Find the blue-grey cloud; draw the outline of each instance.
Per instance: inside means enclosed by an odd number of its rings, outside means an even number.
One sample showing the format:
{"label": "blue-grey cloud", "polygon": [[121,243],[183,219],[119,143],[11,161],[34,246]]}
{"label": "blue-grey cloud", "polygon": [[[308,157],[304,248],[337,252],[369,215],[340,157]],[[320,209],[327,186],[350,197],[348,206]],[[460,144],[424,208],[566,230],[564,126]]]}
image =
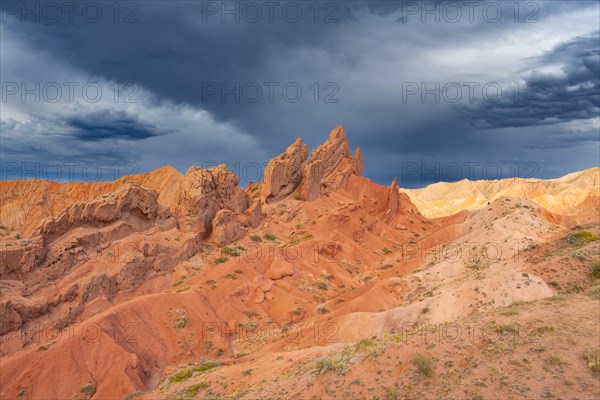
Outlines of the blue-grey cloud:
{"label": "blue-grey cloud", "polygon": [[64,124],[73,129],[72,138],[84,141],[98,141],[114,139],[131,140],[141,140],[167,133],[168,132],[160,132],[158,128],[154,125],[140,121],[139,117],[129,114],[124,111],[105,110],[107,109],[83,115],[70,116],[64,119]]}
{"label": "blue-grey cloud", "polygon": [[[320,8],[317,24],[311,2],[302,2],[303,18],[298,22],[285,21],[279,11],[271,23],[264,13],[260,22],[233,21],[231,15],[207,15],[203,3],[223,7],[223,2],[143,2],[130,2],[138,8],[121,10],[119,23],[114,23],[113,3],[95,2],[104,6],[102,20],[90,24],[77,12],[73,23],[64,18],[58,23],[21,22],[19,16],[9,16],[3,26],[38,52],[51,54],[65,71],[77,71],[89,78],[121,83],[134,82],[150,96],[143,101],[144,112],[137,114],[121,104],[86,105],[87,109],[79,114],[35,120],[47,132],[37,138],[50,144],[56,136],[69,141],[73,156],[93,159],[99,150],[103,157],[127,158],[149,168],[168,163],[185,170],[188,165],[220,162],[263,163],[300,135],[312,147],[318,145],[334,125],[346,125],[351,143],[361,145],[366,159],[365,175],[385,184],[401,173],[403,163],[496,162],[507,160],[545,165],[539,174],[560,174],[599,163],[595,156],[597,123],[587,123],[598,116],[598,34],[599,6],[590,2],[540,1],[519,4],[535,4],[534,22],[522,20],[531,12],[521,7],[516,23],[513,2],[500,3],[504,17],[494,23],[481,17],[482,1],[473,22],[466,20],[466,10],[458,23],[435,22],[430,15],[424,23],[419,14],[406,15],[407,6],[442,6],[445,2],[336,2],[333,9]],[[402,81],[429,82],[435,80],[520,82],[522,86],[535,84],[536,91],[517,102],[508,94],[495,103],[479,99],[473,103],[402,101]],[[3,133],[2,159],[21,157],[33,140],[14,128],[9,138]],[[226,93],[237,84],[257,83],[264,91],[257,103]],[[282,97],[282,85],[292,82],[300,86],[304,96],[296,103]],[[209,114],[201,128],[194,129],[195,115],[204,111]],[[55,152],[38,157],[70,157],[57,146],[48,146]],[[277,82],[274,101],[268,99],[266,82]],[[35,103],[20,107],[21,114],[36,115]],[[153,119],[153,110],[162,108],[165,102],[172,111]],[[537,43],[550,35],[557,44],[551,49]],[[410,176],[405,186],[420,186],[426,181]],[[335,102],[322,101],[332,91],[324,85],[332,81]],[[559,76],[547,68],[551,65],[563,70]],[[122,20],[134,10],[132,24]],[[323,20],[334,10],[331,21]],[[24,68],[35,78],[35,70]],[[593,152],[582,151],[582,144]]]}

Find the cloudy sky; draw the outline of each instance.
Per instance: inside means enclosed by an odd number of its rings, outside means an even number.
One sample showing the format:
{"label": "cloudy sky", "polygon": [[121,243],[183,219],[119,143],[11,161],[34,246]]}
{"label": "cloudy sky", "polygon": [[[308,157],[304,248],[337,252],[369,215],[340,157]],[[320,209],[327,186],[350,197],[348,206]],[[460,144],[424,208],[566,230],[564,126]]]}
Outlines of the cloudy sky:
{"label": "cloudy sky", "polygon": [[600,165],[600,3],[596,1],[448,2],[350,1],[241,2],[149,1],[2,2],[0,33],[0,70],[2,85],[0,118],[2,179],[29,178],[106,180],[133,172],[145,172],[168,163],[183,172],[192,165],[209,166],[224,162],[239,175],[243,184],[260,178],[262,166],[300,135],[311,148],[321,143],[335,125],[344,125],[352,146],[360,145],[365,157],[365,175],[385,185],[397,176],[402,187],[417,187],[441,180],[495,178],[515,176],[549,178]]}

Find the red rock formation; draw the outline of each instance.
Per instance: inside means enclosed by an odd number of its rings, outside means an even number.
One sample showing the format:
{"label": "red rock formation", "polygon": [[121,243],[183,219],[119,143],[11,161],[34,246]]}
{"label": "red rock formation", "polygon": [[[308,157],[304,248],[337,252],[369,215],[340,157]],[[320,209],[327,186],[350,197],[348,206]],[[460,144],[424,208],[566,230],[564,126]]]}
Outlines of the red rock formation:
{"label": "red rock formation", "polygon": [[222,209],[217,212],[215,217],[212,222],[212,240],[220,246],[222,246],[236,241],[246,235],[246,231],[242,226],[235,213],[228,209]]}
{"label": "red rock formation", "polygon": [[248,207],[248,195],[238,186],[238,179],[234,172],[228,171],[225,164],[205,170],[197,167],[191,167],[186,174],[182,183],[178,206],[178,219],[180,230],[197,232],[203,237],[209,236],[212,226],[212,221],[219,210],[227,208],[236,213],[243,213]]}
{"label": "red rock formation", "polygon": [[328,139],[321,145],[313,151],[311,157],[304,168],[304,178],[301,188],[301,195],[304,200],[312,201],[321,195],[338,189],[344,185],[350,175],[361,175],[363,168],[363,158],[359,148],[357,148],[356,157],[353,157],[344,130],[343,126],[337,126],[330,134]]}
{"label": "red rock formation", "polygon": [[301,181],[303,176],[302,171],[308,155],[308,147],[303,143],[301,138],[297,138],[286,150],[285,152],[274,158],[267,165],[264,172],[264,182],[262,195],[268,203],[272,201],[278,200],[292,193]]}

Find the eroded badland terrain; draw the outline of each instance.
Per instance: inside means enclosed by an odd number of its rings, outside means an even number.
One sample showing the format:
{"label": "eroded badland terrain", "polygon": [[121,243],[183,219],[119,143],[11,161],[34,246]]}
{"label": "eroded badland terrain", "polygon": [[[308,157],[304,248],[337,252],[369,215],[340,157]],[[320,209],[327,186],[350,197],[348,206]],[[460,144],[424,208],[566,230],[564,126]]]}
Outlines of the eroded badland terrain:
{"label": "eroded badland terrain", "polygon": [[0,399],[188,399],[195,398],[288,399],[600,399],[600,206],[600,167],[552,180],[513,179],[490,181],[440,183],[418,190],[399,189],[396,181],[385,187],[362,177],[363,159],[359,148],[352,152],[342,127],[335,128],[323,144],[311,152],[300,138],[267,164],[263,181],[241,189],[237,176],[223,165],[209,169],[190,168],[184,176],[170,166],[111,182],[65,184],[36,180],[0,181]]}

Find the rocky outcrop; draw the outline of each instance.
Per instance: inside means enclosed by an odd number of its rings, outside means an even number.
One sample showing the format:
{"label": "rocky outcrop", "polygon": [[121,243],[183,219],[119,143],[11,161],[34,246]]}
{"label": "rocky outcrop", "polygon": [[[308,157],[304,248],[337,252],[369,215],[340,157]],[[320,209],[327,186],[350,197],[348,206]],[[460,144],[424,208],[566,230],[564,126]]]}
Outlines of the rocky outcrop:
{"label": "rocky outcrop", "polygon": [[234,172],[228,171],[225,164],[205,170],[197,167],[191,167],[186,174],[182,183],[178,206],[178,221],[180,230],[197,232],[203,237],[208,236],[212,229],[212,222],[219,210],[228,209],[236,213],[243,213],[248,207],[248,195],[238,186],[238,179]]}
{"label": "rocky outcrop", "polygon": [[74,227],[85,225],[100,226],[119,221],[124,221],[136,230],[140,231],[148,228],[155,220],[159,211],[157,200],[159,194],[153,190],[133,185],[125,185],[113,193],[105,195],[91,201],[73,205],[69,207],[56,217],[47,219],[34,231],[34,236],[40,235],[44,237],[46,242],[51,238],[58,237]]}
{"label": "rocky outcrop", "polygon": [[212,240],[221,247],[236,241],[243,237],[247,231],[242,226],[235,213],[228,209],[223,209],[218,211],[212,222]]}
{"label": "rocky outcrop", "polygon": [[247,212],[247,225],[252,229],[256,229],[264,220],[266,218],[266,214],[262,210],[262,201],[258,201],[253,204],[249,208]]}
{"label": "rocky outcrop", "polygon": [[[343,126],[338,126],[331,132],[327,141],[312,151],[311,157],[307,161],[308,148],[299,138],[287,148],[285,152],[271,160],[265,169],[264,178],[261,194],[267,203],[279,200],[295,192],[299,195],[301,199],[311,201],[326,193],[337,190],[344,185],[350,175],[361,175],[363,170],[363,157],[359,147],[355,150],[357,156],[353,157]],[[256,190],[253,184],[252,191]]]}
{"label": "rocky outcrop", "polygon": [[264,173],[264,182],[262,190],[262,194],[267,203],[280,199],[292,193],[300,183],[303,177],[303,168],[308,155],[308,149],[307,145],[303,143],[301,138],[297,138],[286,150],[285,152],[274,158],[267,164]]}
{"label": "rocky outcrop", "polygon": [[311,157],[304,168],[304,179],[302,183],[300,192],[303,199],[310,201],[315,199],[321,195],[338,189],[343,186],[349,176],[353,174],[358,175],[362,174],[363,166],[363,158],[359,148],[357,148],[356,157],[353,157],[345,134],[344,127],[338,125],[330,134],[328,139],[321,145],[313,151]]}
{"label": "rocky outcrop", "polygon": [[385,219],[386,223],[390,223],[394,217],[398,214],[399,208],[400,196],[399,189],[397,185],[397,178],[394,179],[388,191],[388,196],[387,203],[388,207],[386,212]]}
{"label": "rocky outcrop", "polygon": [[19,329],[23,323],[22,319],[20,315],[15,308],[10,300],[8,301],[0,302],[0,335],[3,335],[8,332]]}

